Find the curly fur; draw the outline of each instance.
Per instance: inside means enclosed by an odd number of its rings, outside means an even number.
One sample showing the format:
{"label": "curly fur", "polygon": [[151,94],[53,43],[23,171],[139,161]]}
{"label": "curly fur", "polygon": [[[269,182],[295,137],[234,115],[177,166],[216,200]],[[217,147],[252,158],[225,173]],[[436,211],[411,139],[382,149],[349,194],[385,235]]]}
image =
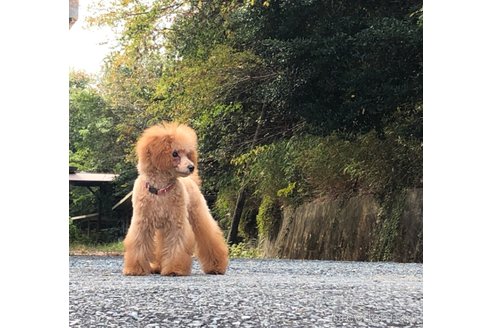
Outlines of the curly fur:
{"label": "curly fur", "polygon": [[[132,196],[133,212],[132,220],[124,242],[125,251],[123,274],[128,275],[145,275],[158,272],[162,275],[189,275],[191,271],[192,255],[196,254],[204,272],[210,274],[225,274],[228,263],[228,249],[221,230],[210,214],[207,204],[199,188],[200,182],[197,167],[197,137],[195,131],[186,125],[165,123],[147,128],[138,141],[136,147],[139,175],[135,182]],[[160,188],[172,185],[171,189],[165,193],[157,195],[148,191],[147,184]]]}

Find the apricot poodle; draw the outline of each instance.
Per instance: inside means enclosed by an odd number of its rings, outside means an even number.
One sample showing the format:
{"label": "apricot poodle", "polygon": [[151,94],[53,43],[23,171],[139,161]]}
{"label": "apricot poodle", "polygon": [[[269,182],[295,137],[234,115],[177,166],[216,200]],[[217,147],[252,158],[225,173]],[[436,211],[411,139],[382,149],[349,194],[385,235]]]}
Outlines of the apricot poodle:
{"label": "apricot poodle", "polygon": [[124,242],[124,263],[123,274],[128,275],[145,275],[158,272],[162,275],[187,275],[191,274],[192,254],[196,255],[204,272],[208,274],[225,274],[228,263],[228,249],[222,232],[210,213],[199,187],[200,183],[197,167],[197,135],[189,126],[172,123],[164,123],[146,129],[138,141],[136,147],[138,159],[138,171],[139,175],[134,184],[132,199],[133,209],[133,217]]}

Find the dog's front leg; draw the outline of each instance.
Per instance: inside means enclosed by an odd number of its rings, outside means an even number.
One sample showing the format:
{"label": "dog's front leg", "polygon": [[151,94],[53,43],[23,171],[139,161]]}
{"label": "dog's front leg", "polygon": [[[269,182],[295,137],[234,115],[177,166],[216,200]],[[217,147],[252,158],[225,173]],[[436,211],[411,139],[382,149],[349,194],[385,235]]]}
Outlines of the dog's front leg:
{"label": "dog's front leg", "polygon": [[221,230],[216,222],[212,217],[207,206],[205,199],[199,191],[197,191],[192,194],[195,196],[192,200],[189,215],[196,241],[197,249],[197,255],[203,271],[208,274],[225,274],[228,264],[228,248]]}
{"label": "dog's front leg", "polygon": [[179,276],[190,275],[191,271],[192,257],[194,246],[194,236],[190,225],[186,217],[181,216],[173,220],[173,224],[165,229],[158,229],[156,236],[157,248],[160,252],[160,270],[161,275],[172,276]]}
{"label": "dog's front leg", "polygon": [[154,246],[154,242],[153,238],[154,234],[154,230],[152,226],[143,222],[142,218],[137,216],[134,214],[131,224],[124,242],[125,253],[124,254],[124,263],[123,274],[128,275],[148,275],[151,271],[150,262],[153,254]]}

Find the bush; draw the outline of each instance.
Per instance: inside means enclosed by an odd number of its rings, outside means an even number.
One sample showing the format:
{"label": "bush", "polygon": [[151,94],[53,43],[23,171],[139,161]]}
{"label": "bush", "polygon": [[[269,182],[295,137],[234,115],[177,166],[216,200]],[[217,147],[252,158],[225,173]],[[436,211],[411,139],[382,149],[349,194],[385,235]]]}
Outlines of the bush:
{"label": "bush", "polygon": [[256,258],[260,257],[260,252],[257,248],[243,242],[229,246],[229,257],[232,258]]}
{"label": "bush", "polygon": [[312,136],[294,137],[287,141],[282,141],[266,146],[259,146],[247,153],[240,156],[233,161],[246,176],[253,188],[255,196],[265,201],[277,199],[282,204],[298,204],[317,197],[342,195],[356,193],[369,193],[383,196],[389,192],[422,186],[422,140],[414,135],[419,131],[406,131],[405,118],[400,121],[396,121],[385,130],[384,136],[380,136],[374,131],[354,137],[346,137],[339,133],[334,133],[326,137]]}
{"label": "bush", "polygon": [[260,239],[274,236],[278,227],[281,205],[295,205],[321,197],[346,197],[356,194],[366,193],[373,194],[382,200],[386,196],[408,188],[422,187],[423,179],[423,149],[421,125],[422,107],[418,104],[412,109],[398,110],[388,123],[382,135],[374,130],[360,135],[346,135],[339,132],[324,137],[308,135],[294,137],[267,145],[261,145],[235,158],[232,162],[236,167],[239,175],[243,175],[253,196],[260,204],[257,217],[258,232]]}
{"label": "bush", "polygon": [[276,200],[271,198],[270,196],[265,196],[262,201],[258,211],[257,219],[256,219],[258,227],[258,232],[260,240],[262,240],[265,238],[273,238],[279,230],[279,225],[281,217],[280,207]]}
{"label": "bush", "polygon": [[81,232],[78,226],[74,223],[72,219],[69,219],[69,243],[71,244],[80,243],[85,244],[83,243],[88,243],[90,242],[89,238]]}

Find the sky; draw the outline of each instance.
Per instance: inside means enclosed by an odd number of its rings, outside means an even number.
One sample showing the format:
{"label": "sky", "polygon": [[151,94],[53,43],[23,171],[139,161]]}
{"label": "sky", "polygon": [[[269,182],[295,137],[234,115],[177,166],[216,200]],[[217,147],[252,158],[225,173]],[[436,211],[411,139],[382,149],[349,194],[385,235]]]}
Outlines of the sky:
{"label": "sky", "polygon": [[109,53],[110,49],[109,44],[113,41],[114,37],[109,28],[89,27],[85,21],[88,11],[88,7],[93,0],[79,0],[79,4],[78,19],[69,31],[69,49],[70,47],[69,65],[70,69],[79,70],[83,70],[89,73],[100,75],[104,57]]}

